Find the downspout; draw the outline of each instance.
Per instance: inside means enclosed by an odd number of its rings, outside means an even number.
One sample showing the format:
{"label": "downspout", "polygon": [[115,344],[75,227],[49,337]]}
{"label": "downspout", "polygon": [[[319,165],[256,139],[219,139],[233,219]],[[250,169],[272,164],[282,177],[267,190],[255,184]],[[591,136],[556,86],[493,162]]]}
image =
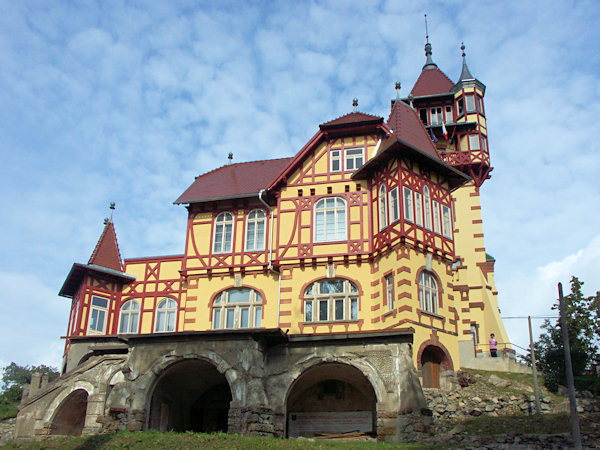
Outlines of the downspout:
{"label": "downspout", "polygon": [[269,242],[268,265],[269,271],[278,275],[278,289],[277,312],[277,328],[279,328],[280,322],[280,313],[281,291],[281,273],[273,269],[272,260],[273,236],[274,210],[263,200],[262,196],[266,191],[265,189],[261,189],[261,190],[258,194],[258,198],[261,203],[270,211],[270,219]]}

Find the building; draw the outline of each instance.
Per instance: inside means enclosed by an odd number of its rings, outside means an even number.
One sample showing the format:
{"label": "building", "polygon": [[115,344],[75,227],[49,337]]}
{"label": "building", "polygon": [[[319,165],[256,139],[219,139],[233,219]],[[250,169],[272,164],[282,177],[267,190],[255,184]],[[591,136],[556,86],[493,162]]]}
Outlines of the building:
{"label": "building", "polygon": [[491,171],[483,99],[486,87],[471,75],[465,61],[459,81],[455,84],[434,64],[428,42],[425,65],[409,97],[393,99],[388,119],[355,110],[319,126],[317,132],[294,157],[225,165],[202,175],[174,202],[188,209],[185,249],[180,255],[122,260],[112,219],[108,221],[88,264],[74,264],[59,294],[72,300],[61,379],[48,386],[32,386],[19,411],[17,436],[91,433],[119,429],[196,430],[291,436],[358,430],[392,441],[426,427],[429,419],[422,387],[451,389],[465,353],[475,356],[487,334],[494,331],[500,342],[508,342],[499,314],[493,276],[494,260],[485,253],[478,190]]}

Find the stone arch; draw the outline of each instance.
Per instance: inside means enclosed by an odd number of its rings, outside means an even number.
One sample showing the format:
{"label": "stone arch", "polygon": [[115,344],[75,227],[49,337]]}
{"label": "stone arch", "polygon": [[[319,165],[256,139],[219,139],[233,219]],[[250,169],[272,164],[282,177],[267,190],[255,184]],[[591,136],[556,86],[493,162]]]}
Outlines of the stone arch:
{"label": "stone arch", "polygon": [[440,366],[442,370],[454,370],[453,366],[453,362],[448,350],[439,340],[437,334],[432,334],[430,339],[422,342],[417,353],[417,368],[420,369],[422,368],[422,359],[423,353],[427,347],[432,347],[436,349],[435,351],[440,352],[443,356],[440,362]]}
{"label": "stone arch", "polygon": [[80,381],[67,388],[62,390],[51,402],[45,412],[44,422],[50,426],[50,434],[80,435],[85,425],[85,421],[87,414],[87,401],[89,397],[94,391],[94,387],[90,382]]}
{"label": "stone arch", "polygon": [[[176,357],[163,356],[151,369],[152,380],[145,391],[146,429],[186,431],[227,431],[228,416],[231,405],[235,403],[240,394],[239,381],[231,366],[219,356],[213,353],[202,355],[192,354]],[[232,398],[237,394],[236,399]]]}
{"label": "stone arch", "polygon": [[[360,431],[375,432],[377,428],[377,406],[381,400],[382,391],[377,388],[384,388],[382,381],[372,383],[373,375],[366,364],[357,364],[344,358],[322,357],[311,359],[297,366],[292,380],[287,389],[284,402],[286,422],[287,437],[306,436],[314,436],[314,432],[334,432],[352,431],[340,428],[327,421],[331,418],[361,420]],[[310,430],[304,427],[305,421],[316,415],[322,415],[323,419],[318,421]]]}

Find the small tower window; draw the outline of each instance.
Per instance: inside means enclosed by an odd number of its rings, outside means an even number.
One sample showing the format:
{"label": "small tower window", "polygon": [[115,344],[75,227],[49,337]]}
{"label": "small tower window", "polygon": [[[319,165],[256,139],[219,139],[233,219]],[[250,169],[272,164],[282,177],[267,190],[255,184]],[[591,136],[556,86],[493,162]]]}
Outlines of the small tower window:
{"label": "small tower window", "polygon": [[379,189],[378,203],[379,209],[379,229],[382,230],[387,227],[387,215],[386,194],[386,190],[385,185],[381,185]]}
{"label": "small tower window", "polygon": [[413,220],[412,191],[408,187],[404,187],[403,189],[404,209],[404,217],[406,221],[408,221],[412,222]]}
{"label": "small tower window", "polygon": [[472,95],[466,95],[465,97],[466,101],[466,105],[467,113],[469,113],[476,112],[475,99],[476,98]]}
{"label": "small tower window", "polygon": [[472,150],[480,150],[480,146],[479,135],[475,134],[474,135],[470,135],[468,136],[469,142],[469,149]]}

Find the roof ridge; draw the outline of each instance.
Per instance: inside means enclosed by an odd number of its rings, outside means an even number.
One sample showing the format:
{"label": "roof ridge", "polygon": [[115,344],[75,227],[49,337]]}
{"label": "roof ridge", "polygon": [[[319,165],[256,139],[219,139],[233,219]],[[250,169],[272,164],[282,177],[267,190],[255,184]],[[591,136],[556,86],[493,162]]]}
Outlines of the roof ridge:
{"label": "roof ridge", "polygon": [[325,125],[338,120],[345,117],[355,114],[359,114],[361,115],[370,117],[374,119],[379,119],[383,117],[376,115],[359,111],[351,111],[351,112],[344,114],[322,123],[322,124],[319,125]]}
{"label": "roof ridge", "polygon": [[277,158],[265,159],[250,161],[245,161],[228,164],[225,164],[215,168],[207,172],[202,173],[195,177],[197,178],[213,173],[221,169],[229,167],[241,165],[261,162],[276,161],[288,159],[293,158],[291,157],[280,157],[282,158]]}

